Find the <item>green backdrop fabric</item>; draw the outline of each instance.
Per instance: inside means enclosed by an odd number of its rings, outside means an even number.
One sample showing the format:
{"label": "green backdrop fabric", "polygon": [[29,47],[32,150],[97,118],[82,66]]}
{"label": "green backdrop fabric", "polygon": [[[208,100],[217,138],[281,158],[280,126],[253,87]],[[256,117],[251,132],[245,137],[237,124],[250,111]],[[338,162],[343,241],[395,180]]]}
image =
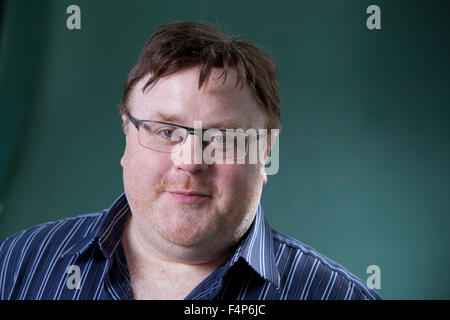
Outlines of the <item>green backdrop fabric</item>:
{"label": "green backdrop fabric", "polygon": [[[265,1],[176,1],[154,0],[150,1],[62,0],[32,1],[8,0],[2,2],[0,41],[0,151],[0,239],[39,223],[99,211],[109,206],[123,191],[121,168],[119,162],[125,143],[117,110],[126,77],[151,33],[161,24],[178,20],[208,21],[231,33],[258,44],[271,53],[278,64],[282,107],[282,132],[280,136],[280,170],[271,176],[263,192],[262,203],[267,218],[274,228],[295,237],[336,261],[364,280],[371,276],[365,271],[370,264],[380,266],[382,287],[377,291],[386,299],[450,299],[449,201],[450,163],[450,107],[449,98],[450,70],[449,3],[442,1]],[[377,4],[381,10],[381,30],[369,30],[366,26],[367,6]],[[81,8],[81,30],[68,30],[66,8],[73,3]]]}

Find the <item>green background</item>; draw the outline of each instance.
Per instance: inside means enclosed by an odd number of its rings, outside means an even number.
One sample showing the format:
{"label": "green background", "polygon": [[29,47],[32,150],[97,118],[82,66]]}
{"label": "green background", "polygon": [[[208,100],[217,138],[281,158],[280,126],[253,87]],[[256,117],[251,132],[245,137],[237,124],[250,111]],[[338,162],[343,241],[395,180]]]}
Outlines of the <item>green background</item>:
{"label": "green background", "polygon": [[[365,281],[368,277],[366,267],[377,264],[381,270],[381,295],[387,299],[448,299],[450,295],[449,212],[450,70],[449,3],[442,1],[185,1],[82,1],[2,1],[0,41],[0,239],[38,223],[101,210],[110,206],[123,190],[119,160],[124,147],[124,140],[116,107],[120,100],[124,81],[149,36],[158,25],[176,20],[208,21],[261,46],[272,54],[279,66],[283,129],[280,138],[280,171],[271,177],[263,192],[262,205],[272,226],[303,241],[344,266]],[[368,30],[366,9],[371,3],[381,7],[381,30]],[[75,3],[81,8],[81,30],[68,30],[66,8]]]}

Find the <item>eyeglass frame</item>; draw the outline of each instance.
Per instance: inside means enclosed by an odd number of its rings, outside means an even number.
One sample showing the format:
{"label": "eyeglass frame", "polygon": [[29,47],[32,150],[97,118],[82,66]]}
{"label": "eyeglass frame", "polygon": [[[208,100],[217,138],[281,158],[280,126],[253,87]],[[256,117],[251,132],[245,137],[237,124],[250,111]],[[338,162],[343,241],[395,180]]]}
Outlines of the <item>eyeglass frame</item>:
{"label": "eyeglass frame", "polygon": [[[187,131],[187,135],[184,138],[181,147],[186,142],[189,135],[197,133],[198,129],[197,129],[168,122],[161,121],[155,120],[141,120],[134,117],[128,112],[125,113],[135,127],[138,132],[142,123],[146,122],[150,122],[170,125],[184,129]],[[241,133],[249,139],[248,143],[255,141],[253,140],[258,140],[262,136],[268,135],[267,133],[263,134],[259,134],[253,135],[243,132]],[[174,151],[165,151],[155,150],[141,144],[138,138],[140,145],[146,148],[158,152],[167,153],[171,153]],[[210,128],[206,129],[201,129],[203,135],[205,131],[213,129],[218,130],[223,132],[227,132],[227,129],[219,129]],[[202,147],[204,148],[209,142],[207,141],[202,141]]]}

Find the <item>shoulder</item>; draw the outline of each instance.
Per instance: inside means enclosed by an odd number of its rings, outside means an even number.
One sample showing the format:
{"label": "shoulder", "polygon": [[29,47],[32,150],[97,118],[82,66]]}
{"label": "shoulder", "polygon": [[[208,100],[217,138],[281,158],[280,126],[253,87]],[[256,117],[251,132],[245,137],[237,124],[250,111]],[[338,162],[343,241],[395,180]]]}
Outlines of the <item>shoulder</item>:
{"label": "shoulder", "polygon": [[300,282],[295,285],[288,283],[290,289],[296,288],[295,294],[295,298],[308,299],[337,299],[341,300],[352,299],[382,299],[378,293],[371,289],[369,289],[365,283],[342,266],[317,251],[313,248],[292,237],[272,229],[272,237],[274,246],[275,254],[279,262],[279,269],[281,278],[291,282]]}
{"label": "shoulder", "polygon": [[6,251],[12,251],[20,249],[22,252],[26,253],[26,251],[38,249],[39,247],[43,247],[54,241],[57,241],[61,243],[69,243],[71,240],[75,242],[74,235],[79,236],[83,234],[86,235],[93,230],[101,219],[104,212],[100,212],[82,215],[44,223],[29,228],[21,231],[11,236],[0,242],[0,253],[4,255]]}
{"label": "shoulder", "polygon": [[97,213],[82,215],[45,223],[28,228],[9,237],[0,243],[0,300],[9,291],[8,288],[12,287],[16,281],[27,275],[34,274],[40,269],[44,269],[48,268],[67,250],[77,244],[80,240],[84,238],[100,224],[105,211]]}

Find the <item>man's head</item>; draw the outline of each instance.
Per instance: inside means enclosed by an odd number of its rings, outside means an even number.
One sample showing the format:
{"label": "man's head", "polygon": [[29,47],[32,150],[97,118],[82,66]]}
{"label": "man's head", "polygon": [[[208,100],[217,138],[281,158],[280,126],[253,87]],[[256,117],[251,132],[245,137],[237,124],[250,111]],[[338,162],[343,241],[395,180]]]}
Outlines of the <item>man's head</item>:
{"label": "man's head", "polygon": [[129,114],[138,119],[161,121],[193,128],[195,121],[201,121],[203,128],[234,129],[271,129],[280,127],[280,111],[276,69],[271,57],[251,44],[225,36],[208,26],[197,23],[183,22],[162,26],[154,33],[128,78],[120,107],[126,136],[126,147],[121,162],[123,170],[125,192],[133,215],[133,227],[141,241],[159,251],[163,251],[181,259],[199,262],[224,254],[245,234],[252,222],[259,202],[263,186],[268,179],[263,173],[264,163],[248,164],[212,164],[175,161],[171,160],[193,151],[197,139],[202,139],[196,135],[189,135],[182,148],[173,154],[157,151],[144,147],[139,141],[139,130],[129,122]]}
{"label": "man's head", "polygon": [[192,22],[176,22],[160,26],[153,34],[145,46],[136,64],[128,76],[120,105],[120,114],[125,114],[128,109],[128,101],[131,91],[138,81],[151,74],[146,80],[144,90],[165,76],[193,66],[200,66],[201,70],[198,79],[198,87],[201,88],[208,80],[213,68],[221,68],[225,80],[229,69],[233,68],[237,73],[237,85],[247,85],[252,92],[262,105],[268,117],[267,129],[281,129],[281,100],[279,95],[277,67],[270,55],[251,43],[238,39],[234,36],[228,36],[221,33],[212,27],[202,23]]}

